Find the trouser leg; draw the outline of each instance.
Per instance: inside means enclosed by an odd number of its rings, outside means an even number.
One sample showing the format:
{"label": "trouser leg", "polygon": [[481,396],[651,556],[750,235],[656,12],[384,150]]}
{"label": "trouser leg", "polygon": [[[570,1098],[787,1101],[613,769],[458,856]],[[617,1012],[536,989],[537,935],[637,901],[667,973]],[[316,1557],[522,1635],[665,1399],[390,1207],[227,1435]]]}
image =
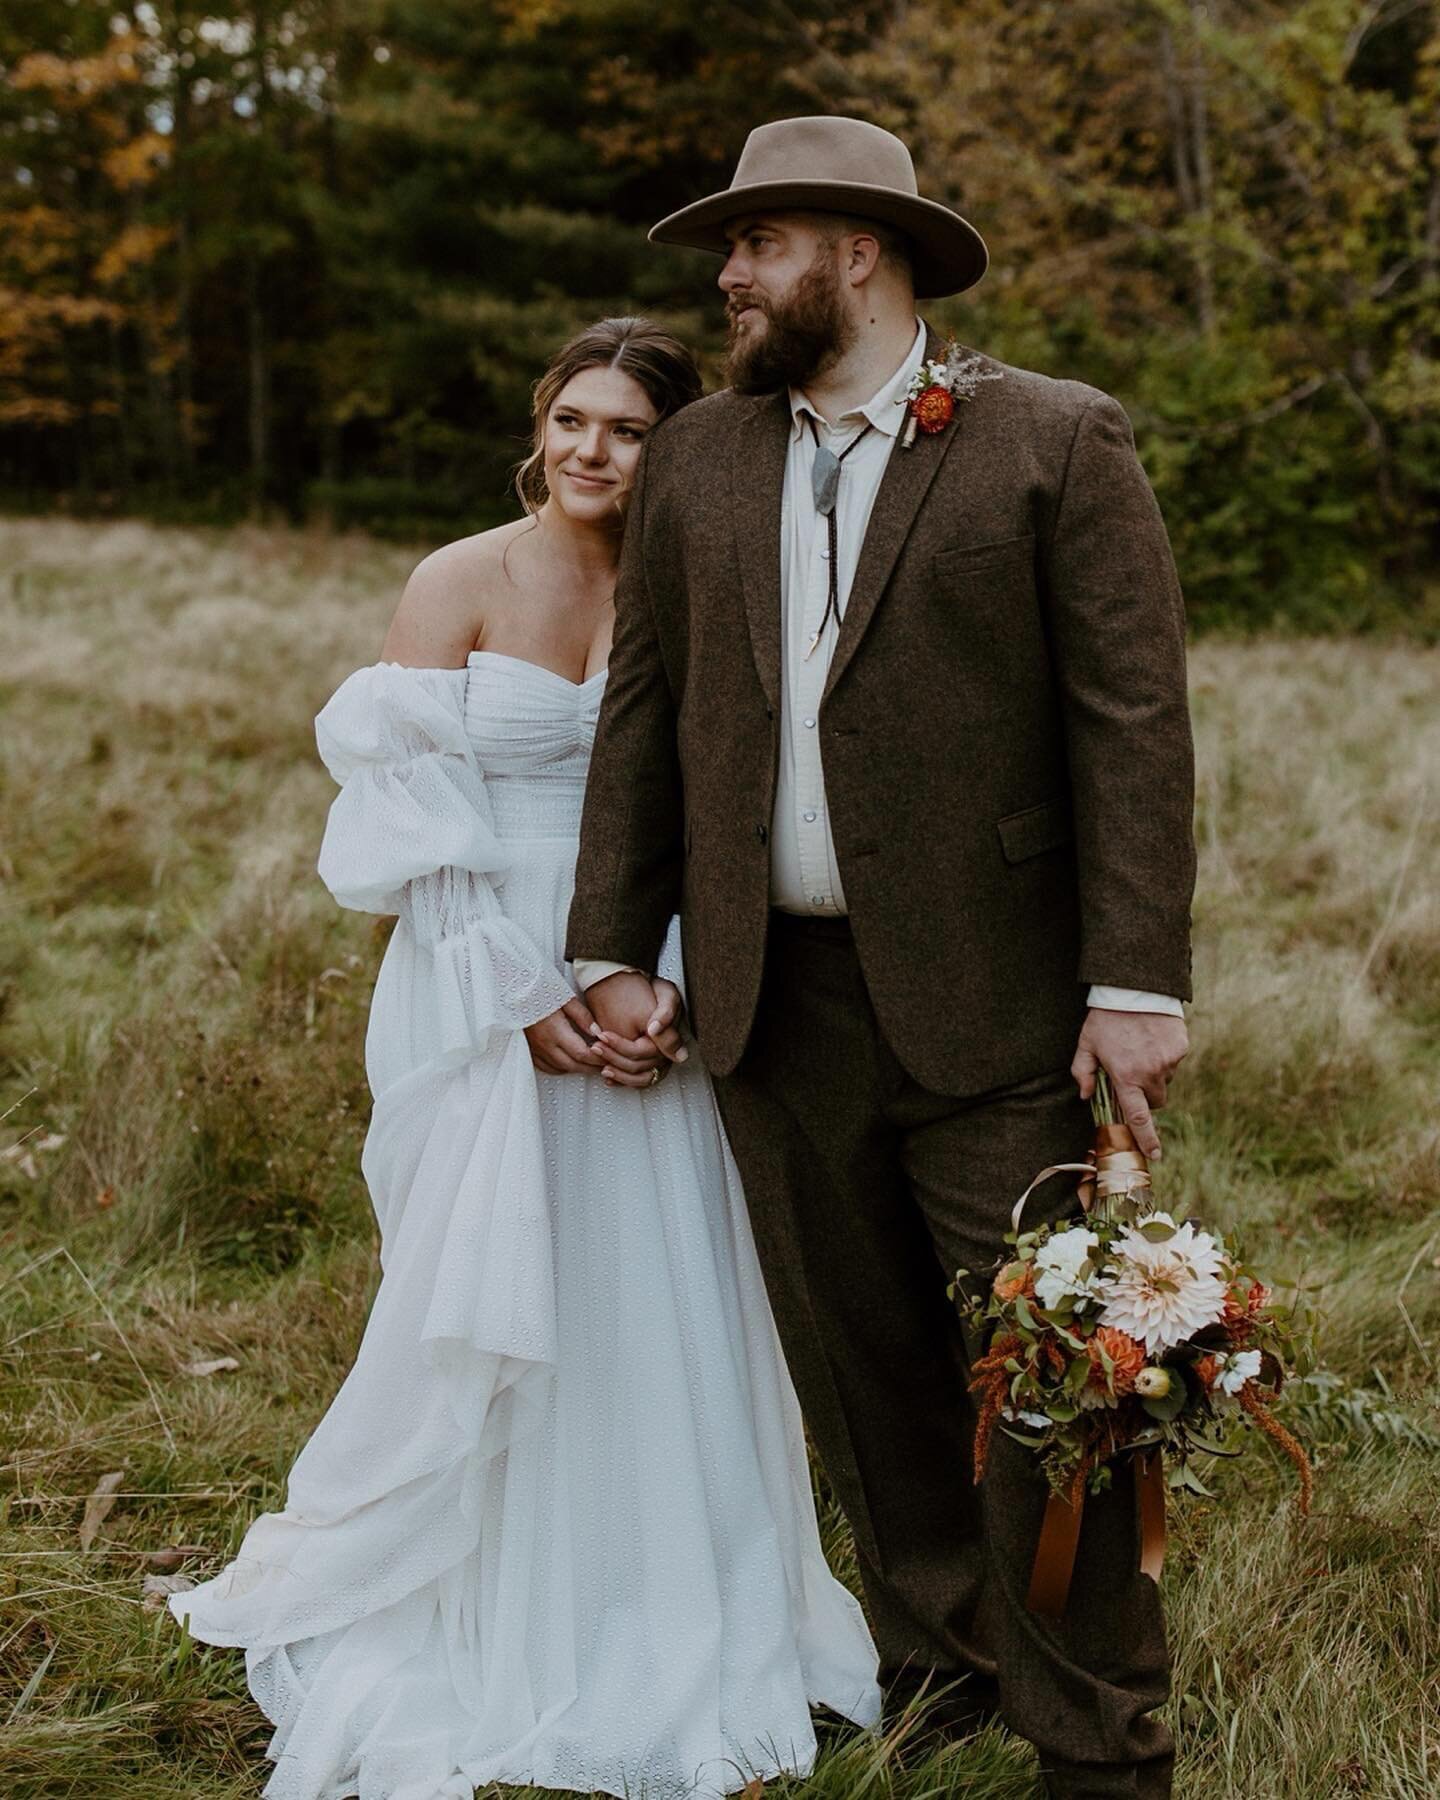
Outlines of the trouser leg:
{"label": "trouser leg", "polygon": [[[1000,1678],[1006,1719],[1036,1744],[1056,1795],[1160,1797],[1169,1792],[1170,1734],[1146,1714],[1166,1694],[1167,1662],[1157,1591],[1140,1573],[1130,1483],[1087,1503],[1068,1618],[1057,1630],[1029,1613],[1024,1602],[1046,1489],[1027,1451],[998,1436],[982,1491],[972,1485],[973,1408],[966,1390],[964,1343],[944,1286],[958,1265],[982,1272],[1000,1256],[1015,1194],[1042,1165],[1077,1159],[1088,1143],[1089,1122],[1064,1071],[969,1101],[933,1095],[912,1083],[881,1038],[853,947],[843,935],[777,921],[755,1035],[739,1070],[717,1083],[782,1339],[812,1435],[854,1531],[865,1594],[885,1673],[919,1670]],[[1052,1207],[1066,1200],[1063,1182],[1048,1195]]]}
{"label": "trouser leg", "polygon": [[[1168,1658],[1158,1588],[1139,1568],[1138,1520],[1129,1466],[1120,1467],[1111,1491],[1087,1499],[1067,1614],[1058,1627],[1028,1610],[1026,1598],[1047,1490],[1031,1452],[997,1432],[981,1489],[988,1557],[985,1623],[999,1672],[1002,1711],[1008,1723],[1036,1745],[1055,1794],[1070,1796],[1140,1796],[1154,1800],[1169,1793],[1174,1744],[1167,1727],[1149,1714],[1168,1694]],[[890,1115],[904,1127],[902,1152],[907,1175],[944,1269],[989,1270],[1003,1251],[1013,1203],[1032,1175],[1046,1165],[1082,1159],[1092,1128],[1067,1069],[967,1102],[944,1101],[907,1082]],[[1031,1200],[1030,1223],[1073,1205],[1073,1189],[1062,1176]]]}

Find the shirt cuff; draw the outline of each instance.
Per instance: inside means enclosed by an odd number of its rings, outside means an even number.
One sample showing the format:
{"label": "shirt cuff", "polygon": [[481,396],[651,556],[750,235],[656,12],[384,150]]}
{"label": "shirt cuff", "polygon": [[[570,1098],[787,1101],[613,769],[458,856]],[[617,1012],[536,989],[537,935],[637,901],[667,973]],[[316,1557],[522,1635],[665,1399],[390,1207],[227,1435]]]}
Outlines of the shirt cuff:
{"label": "shirt cuff", "polygon": [[604,960],[576,959],[573,965],[575,981],[583,993],[613,975],[626,972],[644,973],[632,965]]}
{"label": "shirt cuff", "polygon": [[1184,1018],[1182,1001],[1175,997],[1146,991],[1103,985],[1092,985],[1089,990],[1088,1005],[1093,1009],[1166,1014],[1170,1016]]}

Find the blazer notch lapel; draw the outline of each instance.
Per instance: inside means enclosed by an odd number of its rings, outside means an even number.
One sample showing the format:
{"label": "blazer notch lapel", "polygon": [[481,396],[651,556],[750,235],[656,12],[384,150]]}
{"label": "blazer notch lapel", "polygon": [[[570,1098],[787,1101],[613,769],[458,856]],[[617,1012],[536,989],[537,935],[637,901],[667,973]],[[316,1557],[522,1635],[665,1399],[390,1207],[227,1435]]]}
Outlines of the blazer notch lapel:
{"label": "blazer notch lapel", "polygon": [[755,402],[752,412],[735,433],[730,468],[732,519],[753,658],[768,701],[778,712],[780,705],[783,528],[782,524],[783,488],[792,417],[784,392]]}
{"label": "blazer notch lapel", "polygon": [[[910,449],[902,448],[903,434],[895,440],[873,505],[821,701],[828,698],[853,657],[875,613],[915,519],[947,453],[962,431],[966,402],[959,403],[950,424],[937,434],[917,433]],[[932,331],[927,332],[926,360],[939,360],[946,344]]]}

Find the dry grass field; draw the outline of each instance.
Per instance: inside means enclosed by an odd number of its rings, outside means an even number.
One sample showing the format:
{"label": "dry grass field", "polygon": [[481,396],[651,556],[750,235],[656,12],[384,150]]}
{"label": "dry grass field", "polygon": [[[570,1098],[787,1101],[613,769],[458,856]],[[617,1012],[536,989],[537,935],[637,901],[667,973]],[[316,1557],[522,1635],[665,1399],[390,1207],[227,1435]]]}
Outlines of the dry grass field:
{"label": "dry grass field", "polygon": [[[384,928],[333,907],[313,871],[330,784],[314,754],[311,717],[345,672],[373,658],[411,556],[353,538],[0,521],[0,1113],[0,1459],[0,1792],[10,1800],[235,1800],[260,1793],[266,1728],[246,1694],[240,1656],[191,1645],[142,1592],[148,1575],[215,1571],[257,1510],[280,1504],[285,1468],[347,1367],[373,1290],[375,1242],[357,1164],[366,1111],[361,1035]],[[1434,1403],[1440,1336],[1440,650],[1397,641],[1202,641],[1193,655],[1202,874],[1192,1051],[1168,1116],[1164,1189],[1243,1237],[1251,1260],[1314,1292],[1327,1376],[1291,1398],[1288,1416],[1317,1447],[1316,1514],[1297,1520],[1289,1473],[1265,1448],[1216,1472],[1214,1498],[1175,1505],[1168,1570],[1182,1800],[1323,1800],[1353,1794],[1420,1800],[1440,1792],[1440,1449]],[[1022,1800],[1036,1785],[1026,1749],[991,1732],[923,1763],[854,1737],[829,1744],[806,1794]],[[848,1546],[827,1502],[828,1543],[843,1573]],[[86,1501],[107,1477],[109,1510]]]}

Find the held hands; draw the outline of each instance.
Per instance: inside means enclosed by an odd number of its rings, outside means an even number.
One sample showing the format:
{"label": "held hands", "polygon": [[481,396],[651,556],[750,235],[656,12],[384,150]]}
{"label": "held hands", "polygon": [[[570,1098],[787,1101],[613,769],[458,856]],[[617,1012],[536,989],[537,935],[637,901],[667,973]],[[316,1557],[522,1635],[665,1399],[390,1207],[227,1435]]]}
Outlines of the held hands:
{"label": "held hands", "polygon": [[678,1029],[683,1003],[676,985],[659,978],[652,979],[632,970],[607,977],[588,991],[598,1023],[596,1046],[603,1060],[603,1077],[612,1084],[643,1088],[655,1085],[657,1075],[662,1079],[672,1065],[689,1059]]}
{"label": "held hands", "polygon": [[1083,1100],[1089,1100],[1094,1091],[1097,1068],[1103,1066],[1109,1073],[1125,1123],[1129,1125],[1142,1152],[1151,1161],[1161,1160],[1161,1145],[1151,1111],[1165,1106],[1169,1081],[1188,1050],[1188,1033],[1183,1019],[1166,1014],[1126,1012],[1091,1007],[1083,1024],[1071,1070]]}
{"label": "held hands", "polygon": [[599,1029],[586,1003],[578,997],[567,1002],[562,1008],[523,1030],[529,1044],[533,1066],[544,1072],[554,1074],[597,1072],[602,1066],[602,1059],[593,1040]]}

